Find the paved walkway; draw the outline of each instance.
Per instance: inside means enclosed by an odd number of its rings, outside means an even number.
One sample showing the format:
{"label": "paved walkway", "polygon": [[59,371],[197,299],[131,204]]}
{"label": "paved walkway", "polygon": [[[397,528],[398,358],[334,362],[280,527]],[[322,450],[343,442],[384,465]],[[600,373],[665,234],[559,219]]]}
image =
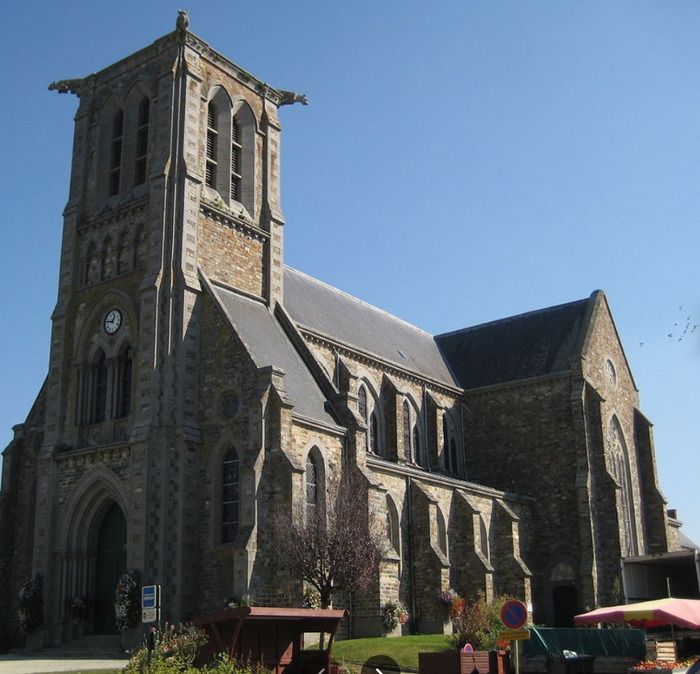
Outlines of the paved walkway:
{"label": "paved walkway", "polygon": [[84,659],[71,656],[64,657],[35,655],[29,655],[14,653],[0,655],[0,674],[38,674],[52,672],[69,672],[85,670],[116,670],[124,668],[129,660],[125,659]]}

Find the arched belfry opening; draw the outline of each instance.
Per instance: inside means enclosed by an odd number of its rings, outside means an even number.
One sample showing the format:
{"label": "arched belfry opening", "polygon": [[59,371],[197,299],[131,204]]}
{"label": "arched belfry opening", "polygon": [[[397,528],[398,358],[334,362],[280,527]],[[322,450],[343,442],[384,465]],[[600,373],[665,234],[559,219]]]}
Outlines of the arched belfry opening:
{"label": "arched belfry opening", "polygon": [[113,501],[102,517],[96,536],[95,557],[94,604],[94,634],[109,634],[118,632],[115,622],[115,612],[114,607],[115,591],[119,578],[126,570],[126,546],[127,524],[125,515],[117,503]]}

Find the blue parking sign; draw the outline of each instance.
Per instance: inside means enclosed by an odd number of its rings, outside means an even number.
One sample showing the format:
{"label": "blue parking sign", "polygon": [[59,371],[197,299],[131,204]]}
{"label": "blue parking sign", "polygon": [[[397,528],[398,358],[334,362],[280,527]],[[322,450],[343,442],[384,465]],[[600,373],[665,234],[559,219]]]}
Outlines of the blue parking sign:
{"label": "blue parking sign", "polygon": [[142,609],[154,609],[158,608],[158,586],[154,585],[142,586]]}

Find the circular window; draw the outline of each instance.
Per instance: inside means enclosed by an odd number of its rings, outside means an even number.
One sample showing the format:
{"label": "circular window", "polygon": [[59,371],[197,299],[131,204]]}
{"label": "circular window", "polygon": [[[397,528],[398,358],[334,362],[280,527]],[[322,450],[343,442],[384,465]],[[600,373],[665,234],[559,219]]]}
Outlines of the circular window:
{"label": "circular window", "polygon": [[223,400],[222,411],[224,415],[229,418],[233,417],[237,414],[239,407],[239,400],[237,395],[233,394],[230,394],[225,396]]}
{"label": "circular window", "polygon": [[615,367],[611,359],[607,359],[605,363],[605,374],[608,384],[614,388],[617,384],[617,376]]}

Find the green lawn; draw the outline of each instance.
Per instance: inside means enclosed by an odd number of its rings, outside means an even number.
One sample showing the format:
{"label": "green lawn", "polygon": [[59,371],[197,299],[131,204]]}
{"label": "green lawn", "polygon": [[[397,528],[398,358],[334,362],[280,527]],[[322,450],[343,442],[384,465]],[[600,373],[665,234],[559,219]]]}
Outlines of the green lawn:
{"label": "green lawn", "polygon": [[381,637],[335,641],[333,645],[333,658],[338,664],[355,665],[362,665],[371,657],[377,655],[384,655],[390,657],[401,667],[402,671],[418,671],[418,653],[422,652],[451,650],[453,647],[449,636],[434,634],[427,635],[414,635],[392,638]]}
{"label": "green lawn", "polygon": [[[392,638],[381,637],[335,641],[333,645],[333,657],[336,662],[355,672],[359,672],[363,664],[369,660],[372,656],[383,655],[390,657],[399,665],[404,672],[418,671],[418,653],[423,652],[452,650],[450,636],[435,634],[427,635],[414,635]],[[120,674],[120,670],[102,670],[99,674]],[[82,672],[63,674],[98,674],[97,672]]]}

